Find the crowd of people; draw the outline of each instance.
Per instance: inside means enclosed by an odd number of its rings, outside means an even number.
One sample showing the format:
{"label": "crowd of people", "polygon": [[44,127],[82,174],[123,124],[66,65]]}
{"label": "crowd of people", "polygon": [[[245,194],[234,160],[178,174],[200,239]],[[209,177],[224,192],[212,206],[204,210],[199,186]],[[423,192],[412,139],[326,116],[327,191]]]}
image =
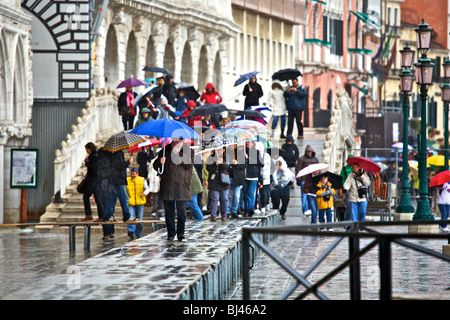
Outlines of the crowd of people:
{"label": "crowd of people", "polygon": [[[281,126],[281,137],[286,140],[279,152],[272,152],[260,141],[248,141],[244,143],[217,149],[207,153],[196,153],[189,139],[173,138],[157,150],[146,146],[137,155],[137,165],[133,165],[133,156],[126,161],[124,151],[108,152],[90,142],[85,147],[88,154],[86,161],[88,186],[83,196],[85,208],[85,221],[93,220],[90,202],[92,194],[98,210],[98,221],[115,221],[114,210],[118,199],[123,213],[123,221],[137,222],[143,219],[144,208],[148,202],[152,203],[152,214],[157,218],[163,215],[167,228],[168,241],[176,238],[181,242],[185,237],[185,224],[187,219],[204,221],[204,214],[208,212],[210,221],[216,221],[220,213],[220,220],[224,222],[229,218],[248,217],[266,212],[270,209],[279,210],[281,218],[285,220],[292,187],[300,186],[302,213],[306,216],[311,216],[311,223],[332,223],[333,198],[338,196],[346,201],[346,213],[342,220],[364,221],[367,209],[367,189],[371,182],[369,176],[357,163],[342,170],[343,187],[338,188],[329,180],[329,174],[318,171],[297,178],[297,174],[303,169],[319,162],[312,147],[308,145],[301,155],[292,135],[294,120],[298,129],[298,140],[303,138],[302,114],[306,97],[306,90],[294,79],[291,87],[284,91],[278,82],[274,84],[267,100],[273,111],[272,134],[280,120]],[[149,121],[167,118],[182,121],[192,127],[200,123],[203,130],[221,128],[230,118],[189,115],[198,105],[208,103],[221,104],[222,98],[212,83],[208,83],[198,102],[188,99],[182,90],[177,90],[172,77],[157,78],[158,88],[138,102],[139,112],[134,107],[135,94],[130,87],[119,96],[118,105],[125,131]],[[245,108],[258,105],[263,93],[254,76],[244,88]],[[128,224],[128,236],[133,239],[142,237],[142,224]],[[103,239],[108,240],[114,237],[114,224],[103,224]],[[286,137],[283,132],[288,118],[288,128]],[[125,107],[129,108],[128,113],[121,112]],[[185,159],[180,163],[174,159]]]}

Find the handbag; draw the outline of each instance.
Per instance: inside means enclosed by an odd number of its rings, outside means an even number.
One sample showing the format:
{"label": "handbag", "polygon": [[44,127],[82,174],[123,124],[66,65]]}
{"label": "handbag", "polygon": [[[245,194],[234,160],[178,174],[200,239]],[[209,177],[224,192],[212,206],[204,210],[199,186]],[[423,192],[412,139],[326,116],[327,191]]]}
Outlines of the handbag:
{"label": "handbag", "polygon": [[119,115],[124,116],[131,116],[135,115],[132,107],[128,106],[121,106],[119,110]]}
{"label": "handbag", "polygon": [[221,173],[219,176],[219,184],[223,186],[229,186],[231,183],[229,175],[225,173]]}
{"label": "handbag", "polygon": [[86,180],[87,180],[85,176],[79,184],[78,184],[77,188],[77,192],[83,194],[85,193],[86,187]]}

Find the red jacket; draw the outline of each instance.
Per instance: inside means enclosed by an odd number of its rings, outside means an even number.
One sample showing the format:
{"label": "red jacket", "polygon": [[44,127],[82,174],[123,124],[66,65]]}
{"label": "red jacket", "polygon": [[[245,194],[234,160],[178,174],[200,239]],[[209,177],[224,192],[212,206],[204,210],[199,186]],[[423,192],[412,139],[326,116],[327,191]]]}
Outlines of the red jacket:
{"label": "red jacket", "polygon": [[208,93],[208,90],[207,92],[202,94],[200,98],[200,101],[206,104],[218,104],[222,102],[222,99],[218,91],[216,91],[214,86],[212,83],[208,83],[205,88],[206,90],[211,89],[212,89],[212,91]]}
{"label": "red jacket", "polygon": [[193,109],[191,111],[190,107],[192,107],[192,102],[195,106],[195,102],[191,100],[190,100],[188,104],[188,106],[182,114],[182,117],[185,121],[187,117],[188,118],[187,122],[188,126],[193,127],[196,120],[197,121],[201,121],[203,117],[204,116],[200,116],[190,117],[189,116]]}

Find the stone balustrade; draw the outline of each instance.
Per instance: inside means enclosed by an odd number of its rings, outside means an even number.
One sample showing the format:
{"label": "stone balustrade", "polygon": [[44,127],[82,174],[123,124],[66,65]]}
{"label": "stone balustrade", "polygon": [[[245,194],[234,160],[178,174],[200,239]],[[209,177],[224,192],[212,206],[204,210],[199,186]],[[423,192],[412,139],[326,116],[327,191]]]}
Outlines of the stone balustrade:
{"label": "stone balustrade", "polygon": [[123,125],[117,110],[117,103],[118,93],[110,88],[93,90],[92,89],[90,98],[86,103],[86,107],[82,109],[80,117],[77,118],[77,123],[72,126],[72,130],[61,143],[61,148],[55,151],[54,169],[55,171],[54,194],[64,195],[73,178],[77,175],[78,170],[82,167],[86,154],[84,146],[89,142],[98,142],[119,131],[123,130]]}

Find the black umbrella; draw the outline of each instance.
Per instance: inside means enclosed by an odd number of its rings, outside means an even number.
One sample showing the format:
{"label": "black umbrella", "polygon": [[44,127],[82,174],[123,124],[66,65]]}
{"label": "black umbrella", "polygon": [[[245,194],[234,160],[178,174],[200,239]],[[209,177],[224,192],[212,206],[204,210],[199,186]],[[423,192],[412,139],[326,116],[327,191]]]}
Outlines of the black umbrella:
{"label": "black umbrella", "polygon": [[276,72],[272,75],[272,79],[275,80],[286,81],[295,79],[302,75],[302,74],[299,70],[295,69],[287,68],[289,69],[283,69]]}
{"label": "black umbrella", "polygon": [[247,117],[253,117],[264,118],[264,114],[261,113],[261,112],[254,110],[242,110],[244,111],[239,111],[235,114],[237,115]]}
{"label": "black umbrella", "polygon": [[168,69],[164,68],[156,67],[149,67],[147,66],[143,68],[143,71],[153,72],[157,73],[161,73],[170,75],[170,71],[169,73]]}
{"label": "black umbrella", "polygon": [[343,188],[343,177],[337,174],[327,171],[314,176],[313,177],[313,183],[315,187],[320,181],[323,176],[328,176],[328,181],[332,184],[332,188],[333,188],[336,190],[342,188]]}
{"label": "black umbrella", "polygon": [[190,114],[191,117],[198,116],[212,115],[218,113],[225,112],[223,111],[228,111],[227,107],[221,104],[205,104],[194,109]]}
{"label": "black umbrella", "polygon": [[200,96],[200,95],[196,89],[195,90],[194,86],[184,85],[180,85],[178,88],[178,90],[183,90],[184,93],[186,97],[190,100],[196,101]]}

